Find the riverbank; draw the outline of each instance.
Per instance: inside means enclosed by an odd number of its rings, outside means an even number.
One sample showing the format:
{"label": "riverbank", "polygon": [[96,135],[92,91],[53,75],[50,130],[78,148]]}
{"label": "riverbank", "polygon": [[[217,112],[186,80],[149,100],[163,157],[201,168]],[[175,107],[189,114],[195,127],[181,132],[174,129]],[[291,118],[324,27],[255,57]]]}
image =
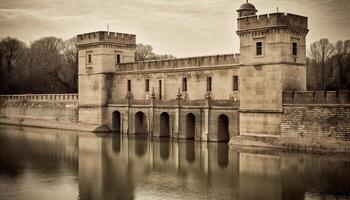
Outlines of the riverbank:
{"label": "riverbank", "polygon": [[40,119],[26,118],[16,118],[0,117],[0,124],[5,125],[11,125],[28,127],[45,128],[51,129],[66,130],[74,131],[95,132],[106,132],[110,130],[105,127],[99,127],[98,125],[88,124],[76,122],[65,122],[49,120]]}

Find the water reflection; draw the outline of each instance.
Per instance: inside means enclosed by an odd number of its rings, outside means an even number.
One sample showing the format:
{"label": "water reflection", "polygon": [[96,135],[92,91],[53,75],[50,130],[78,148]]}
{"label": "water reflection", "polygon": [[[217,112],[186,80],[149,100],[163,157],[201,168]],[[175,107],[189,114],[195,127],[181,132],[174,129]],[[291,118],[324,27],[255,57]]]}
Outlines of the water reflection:
{"label": "water reflection", "polygon": [[123,136],[99,137],[93,134],[78,134],[71,132],[42,129],[32,129],[0,126],[0,199],[79,199],[83,200],[92,199],[239,199],[243,200],[258,199],[280,200],[289,199],[350,199],[350,173],[348,169],[350,165],[350,155],[322,155],[272,151],[240,150],[230,149],[225,143],[203,143],[183,140],[177,141],[166,139],[152,139],[145,137],[138,137],[130,138]]}

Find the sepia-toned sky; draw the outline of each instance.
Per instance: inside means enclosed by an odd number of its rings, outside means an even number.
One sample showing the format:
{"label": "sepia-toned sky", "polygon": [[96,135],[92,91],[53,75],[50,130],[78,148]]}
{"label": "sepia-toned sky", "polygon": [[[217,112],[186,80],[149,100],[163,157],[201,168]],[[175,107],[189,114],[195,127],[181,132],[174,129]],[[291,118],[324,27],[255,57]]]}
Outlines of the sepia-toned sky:
{"label": "sepia-toned sky", "polygon": [[[152,44],[156,53],[169,53],[179,57],[217,54],[238,52],[239,41],[235,33],[236,29],[236,11],[245,0],[0,0],[0,37],[16,37],[28,43],[43,36],[55,36],[65,39],[70,38],[78,34],[100,30],[106,30],[106,25],[110,24],[110,31],[137,34],[137,42]],[[259,14],[275,12],[278,5],[280,12],[288,12],[309,17],[309,27],[308,44],[323,37],[327,37],[332,41],[350,39],[350,0],[250,0],[257,8]]]}

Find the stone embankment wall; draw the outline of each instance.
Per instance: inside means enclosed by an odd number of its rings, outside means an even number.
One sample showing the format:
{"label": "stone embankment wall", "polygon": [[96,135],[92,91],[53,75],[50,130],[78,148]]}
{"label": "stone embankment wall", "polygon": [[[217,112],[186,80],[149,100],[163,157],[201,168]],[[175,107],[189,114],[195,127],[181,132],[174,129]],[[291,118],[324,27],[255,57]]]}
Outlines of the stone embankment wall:
{"label": "stone embankment wall", "polygon": [[0,123],[5,124],[23,125],[45,127],[60,128],[62,124],[73,124],[78,122],[78,94],[30,94],[28,95],[0,95]]}
{"label": "stone embankment wall", "polygon": [[350,92],[348,91],[339,92],[331,91],[317,91],[315,92],[310,91],[306,92],[283,92],[283,109],[281,125],[281,136],[284,137],[305,138],[314,140],[320,142],[331,139],[346,141],[350,140]]}

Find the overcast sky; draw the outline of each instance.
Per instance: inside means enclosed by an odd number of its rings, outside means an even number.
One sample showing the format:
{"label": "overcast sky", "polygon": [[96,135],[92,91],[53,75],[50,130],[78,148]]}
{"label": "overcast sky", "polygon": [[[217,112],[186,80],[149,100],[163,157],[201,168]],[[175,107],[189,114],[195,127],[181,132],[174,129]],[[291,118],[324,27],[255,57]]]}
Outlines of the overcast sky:
{"label": "overcast sky", "polygon": [[[156,53],[169,53],[179,57],[217,54],[238,52],[239,41],[235,33],[236,25],[237,9],[246,0],[0,0],[0,37],[12,36],[28,43],[43,36],[55,36],[65,39],[70,38],[78,34],[100,30],[106,30],[106,25],[110,24],[110,31],[126,33],[132,33],[137,35],[137,42],[151,44]],[[278,5],[281,12],[287,12],[309,16],[309,27],[308,44],[323,37],[327,37],[333,41],[343,39],[350,39],[350,0],[250,0],[257,8],[259,14],[275,12]]]}

